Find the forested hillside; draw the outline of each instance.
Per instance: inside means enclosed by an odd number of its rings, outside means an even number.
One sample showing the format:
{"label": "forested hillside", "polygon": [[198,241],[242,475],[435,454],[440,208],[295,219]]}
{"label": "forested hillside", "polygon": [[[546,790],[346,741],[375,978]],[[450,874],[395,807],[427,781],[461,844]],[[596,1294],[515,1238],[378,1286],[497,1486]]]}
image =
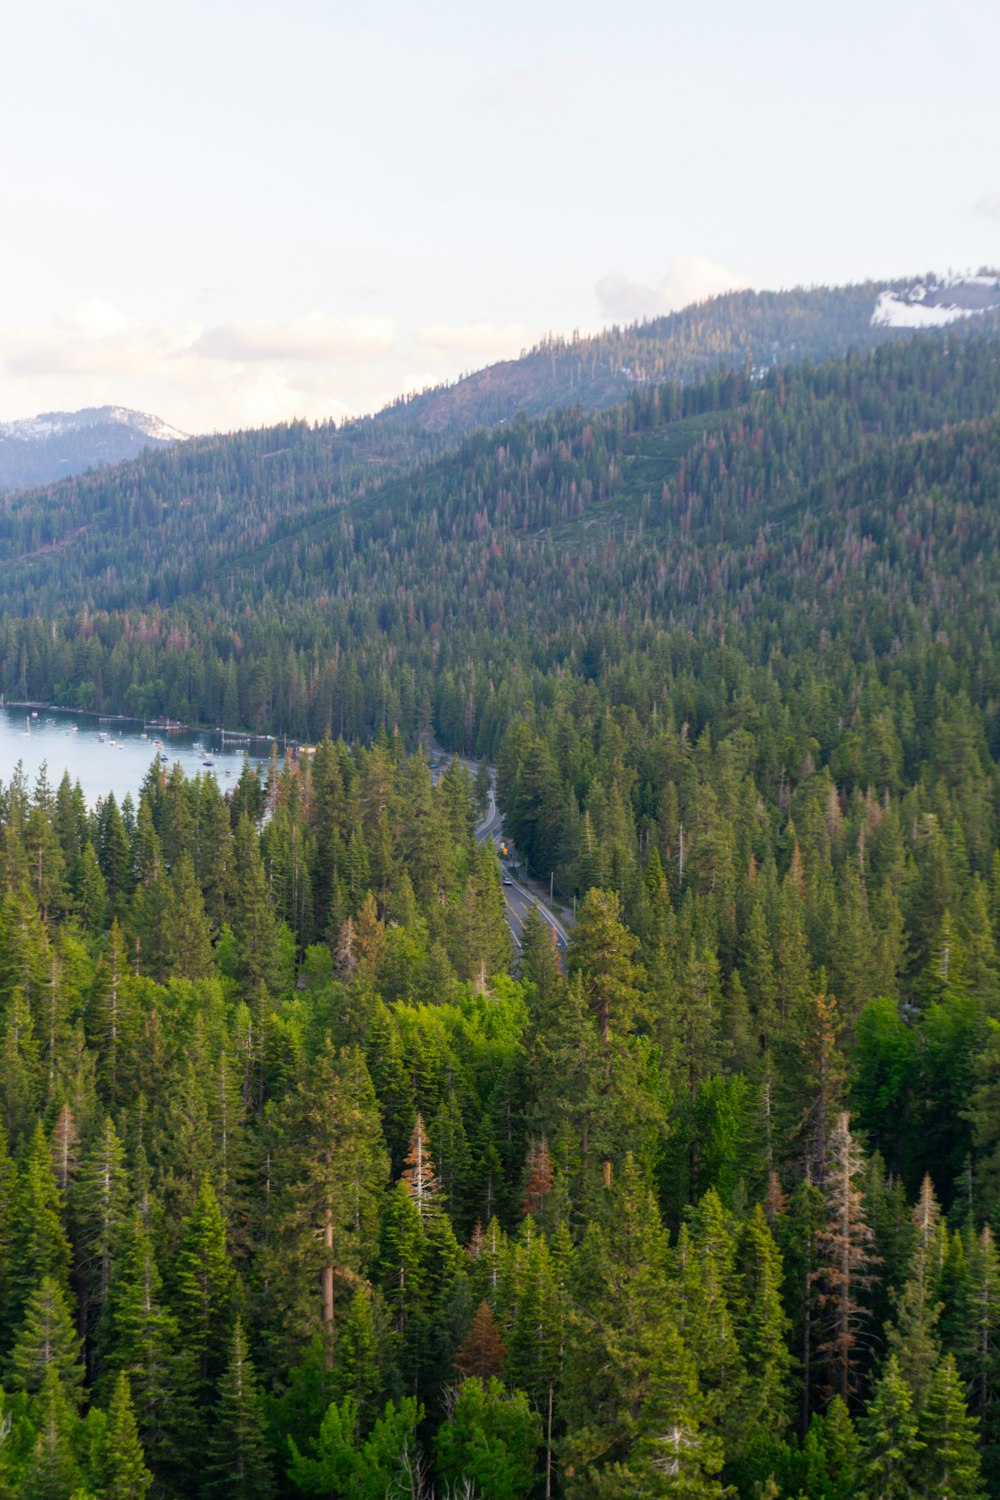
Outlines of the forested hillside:
{"label": "forested hillside", "polygon": [[624,400],[631,385],[668,381],[695,383],[726,369],[765,370],[773,366],[826,359],[900,340],[899,330],[871,324],[879,293],[905,287],[907,283],[868,283],[839,288],[799,288],[784,292],[751,291],[727,293],[638,324],[571,339],[550,338],[518,359],[498,363],[447,386],[420,393],[388,411],[403,411],[426,430],[452,427],[464,430],[510,420],[520,412],[535,417],[573,404],[588,409],[606,408]]}
{"label": "forested hillside", "polygon": [[[0,1488],[14,1497],[521,1497],[744,1496],[751,1500],[984,1495],[1000,1489],[1000,763],[1000,343],[962,328],[823,363],[634,388],[620,407],[519,419],[432,452],[401,422],[394,450],[374,465],[367,427],[344,449],[304,426],[158,454],[113,476],[19,498],[4,513],[0,682],[5,694],[285,731],[320,743],[221,796],[215,782],[154,770],[135,808],[9,777],[0,796],[0,1385]],[[497,857],[473,838],[484,783],[454,763],[435,784],[416,740],[422,731],[496,765],[506,828],[529,867],[577,905],[565,972],[540,921],[512,953]]]}
{"label": "forested hillside", "polygon": [[144,449],[185,440],[185,434],[171,428],[153,415],[107,406],[71,412],[48,412],[29,419],[11,422],[0,421],[0,492],[45,484],[100,466],[117,464],[140,453]]}

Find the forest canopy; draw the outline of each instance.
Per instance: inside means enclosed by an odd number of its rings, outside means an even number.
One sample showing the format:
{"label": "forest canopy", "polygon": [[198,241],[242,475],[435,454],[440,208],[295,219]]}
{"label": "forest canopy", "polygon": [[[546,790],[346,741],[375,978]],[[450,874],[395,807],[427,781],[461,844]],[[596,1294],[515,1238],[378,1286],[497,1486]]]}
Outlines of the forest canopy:
{"label": "forest canopy", "polygon": [[[174,450],[10,501],[0,519],[6,609],[0,624],[0,685],[8,697],[281,732],[315,746],[245,771],[231,794],[158,761],[134,804],[11,773],[0,787],[0,1493],[14,1497],[533,1496],[983,1496],[999,1487],[1000,1175],[1000,660],[998,656],[1000,363],[996,341],[960,332],[785,370],[719,372],[698,385],[639,385],[610,412],[563,411],[422,449],[401,418],[394,456],[323,458],[331,434],[302,426]],[[564,964],[536,915],[512,942],[496,848],[477,838],[488,780],[458,754],[494,765],[503,825],[521,864],[576,913]],[[435,775],[421,746],[434,740],[457,755]]]}

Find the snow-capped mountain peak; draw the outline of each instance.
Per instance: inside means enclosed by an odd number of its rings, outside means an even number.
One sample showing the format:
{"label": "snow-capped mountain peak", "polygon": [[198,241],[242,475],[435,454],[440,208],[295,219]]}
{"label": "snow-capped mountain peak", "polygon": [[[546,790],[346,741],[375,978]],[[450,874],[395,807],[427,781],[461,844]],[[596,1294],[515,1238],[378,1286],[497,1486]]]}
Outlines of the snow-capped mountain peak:
{"label": "snow-capped mountain peak", "polygon": [[116,406],[104,406],[97,408],[88,408],[73,412],[49,412],[13,422],[0,423],[0,437],[28,442],[38,441],[102,426],[122,427],[156,442],[185,441],[188,435],[173,428],[156,416]]}
{"label": "snow-capped mountain peak", "polygon": [[186,435],[153,415],[115,406],[106,406],[71,412],[46,412],[27,419],[0,423],[0,491],[45,484],[81,473],[90,468],[118,463],[135,456],[146,447],[160,447],[188,440]]}

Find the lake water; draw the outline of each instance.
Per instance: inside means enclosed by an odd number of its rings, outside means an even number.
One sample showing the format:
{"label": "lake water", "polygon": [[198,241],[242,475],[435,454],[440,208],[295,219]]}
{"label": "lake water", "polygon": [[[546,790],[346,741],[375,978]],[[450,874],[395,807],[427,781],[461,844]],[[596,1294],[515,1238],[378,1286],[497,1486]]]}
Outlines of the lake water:
{"label": "lake water", "polygon": [[224,791],[237,782],[247,752],[252,764],[266,766],[269,747],[261,740],[246,744],[223,743],[221,735],[209,731],[169,734],[136,721],[121,722],[39,708],[35,717],[29,709],[0,708],[0,781],[7,783],[20,760],[31,788],[44,762],[49,785],[55,790],[67,770],[73,782],[79,781],[88,807],[113,791],[119,803],[129,791],[135,801],[154,756],[162,754],[170,765],[179,761],[187,775],[214,774]]}

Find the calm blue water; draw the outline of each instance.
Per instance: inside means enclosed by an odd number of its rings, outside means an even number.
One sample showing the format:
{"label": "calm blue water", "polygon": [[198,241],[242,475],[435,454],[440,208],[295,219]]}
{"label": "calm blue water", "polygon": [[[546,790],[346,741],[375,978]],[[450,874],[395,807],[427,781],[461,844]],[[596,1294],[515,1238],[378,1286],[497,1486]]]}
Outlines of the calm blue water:
{"label": "calm blue water", "polygon": [[[19,760],[32,787],[43,762],[50,786],[55,790],[67,769],[73,782],[79,780],[88,806],[113,791],[119,803],[129,791],[135,800],[154,756],[164,754],[169,765],[179,761],[187,775],[214,774],[224,790],[235,784],[241,772],[246,746],[223,744],[219,735],[210,732],[169,735],[136,722],[123,723],[41,709],[35,717],[24,709],[0,708],[0,780],[7,784]],[[268,748],[257,741],[250,746],[251,763],[267,767],[259,752]],[[211,768],[202,764],[208,754],[215,763]]]}

